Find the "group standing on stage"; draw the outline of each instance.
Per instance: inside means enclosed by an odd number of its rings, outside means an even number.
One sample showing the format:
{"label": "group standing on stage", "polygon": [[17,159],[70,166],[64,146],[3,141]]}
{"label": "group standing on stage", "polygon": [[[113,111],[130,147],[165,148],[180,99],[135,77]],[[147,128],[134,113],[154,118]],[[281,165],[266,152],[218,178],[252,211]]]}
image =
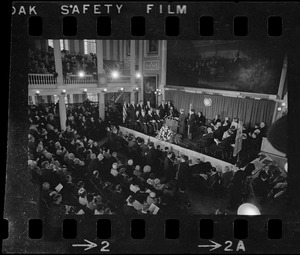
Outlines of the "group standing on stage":
{"label": "group standing on stage", "polygon": [[[184,109],[177,110],[170,100],[166,103],[163,99],[158,107],[154,108],[150,101],[147,101],[145,105],[141,100],[137,105],[133,100],[130,105],[124,102],[123,109],[123,114],[125,108],[126,114],[126,118],[123,119],[126,126],[130,128],[149,135],[158,135],[162,133],[162,128],[165,124],[165,119],[167,118],[179,121],[178,122],[177,134],[184,138],[195,141],[196,138],[197,149],[207,154],[215,156],[218,151],[229,155],[233,150],[234,145],[239,123],[239,119],[236,117],[231,121],[229,117],[225,117],[223,121],[218,113],[212,120],[206,119],[206,118],[201,110],[196,113],[194,109],[190,109],[187,115]],[[253,127],[243,125],[242,137],[243,139],[243,151],[257,151],[260,147],[262,139],[266,134],[265,122],[259,124],[258,123]]]}
{"label": "group standing on stage", "polygon": [[176,118],[179,116],[177,111],[169,100],[167,104],[163,101],[161,103],[157,108],[154,108],[150,101],[147,102],[145,106],[142,100],[137,104],[133,101],[129,104],[124,101],[123,110],[123,116],[124,114],[124,108],[125,110],[126,118],[124,118],[124,124],[130,128],[147,134],[152,135],[156,134],[161,128],[164,123],[164,119],[168,117],[172,118]]}

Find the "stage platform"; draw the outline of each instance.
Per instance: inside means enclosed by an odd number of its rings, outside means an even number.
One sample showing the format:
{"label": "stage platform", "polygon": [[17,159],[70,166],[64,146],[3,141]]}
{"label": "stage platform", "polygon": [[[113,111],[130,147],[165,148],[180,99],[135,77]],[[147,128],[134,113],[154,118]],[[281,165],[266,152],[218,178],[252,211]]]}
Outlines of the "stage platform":
{"label": "stage platform", "polygon": [[136,137],[140,137],[147,141],[149,140],[154,143],[155,147],[158,145],[164,150],[166,146],[167,147],[172,150],[175,154],[176,155],[181,155],[183,154],[188,156],[191,161],[192,159],[192,164],[195,164],[198,158],[202,159],[206,162],[207,161],[211,162],[212,166],[215,167],[219,164],[223,170],[225,166],[230,166],[228,167],[232,168],[234,171],[238,169],[233,165],[230,163],[209,156],[189,149],[178,146],[178,145],[163,141],[160,140],[156,138],[125,127],[121,126],[118,127],[120,127],[120,131],[125,135],[131,134],[135,136]]}

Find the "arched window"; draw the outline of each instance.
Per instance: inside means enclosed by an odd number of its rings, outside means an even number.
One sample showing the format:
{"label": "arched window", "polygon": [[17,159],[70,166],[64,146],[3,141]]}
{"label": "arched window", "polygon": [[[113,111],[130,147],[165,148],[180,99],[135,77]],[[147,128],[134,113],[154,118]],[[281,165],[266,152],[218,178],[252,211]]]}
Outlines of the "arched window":
{"label": "arched window", "polygon": [[84,54],[96,53],[96,40],[92,40],[84,39]]}
{"label": "arched window", "polygon": [[63,50],[68,50],[69,52],[69,40],[65,40],[61,39],[60,42],[60,49]]}
{"label": "arched window", "polygon": [[49,39],[48,42],[48,46],[52,47],[53,49],[54,47],[53,40],[51,39]]}

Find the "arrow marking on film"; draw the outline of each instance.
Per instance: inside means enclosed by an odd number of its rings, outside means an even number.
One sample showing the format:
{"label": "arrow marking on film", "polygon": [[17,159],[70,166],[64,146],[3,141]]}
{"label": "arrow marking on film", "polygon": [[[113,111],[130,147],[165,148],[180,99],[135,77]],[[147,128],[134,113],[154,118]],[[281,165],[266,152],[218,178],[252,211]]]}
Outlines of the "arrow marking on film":
{"label": "arrow marking on film", "polygon": [[202,248],[203,247],[213,247],[213,248],[209,250],[211,251],[217,249],[222,246],[222,245],[211,240],[208,240],[214,244],[204,245],[199,245],[197,246]]}
{"label": "arrow marking on film", "polygon": [[88,240],[85,239],[83,240],[89,244],[72,244],[73,247],[88,247],[83,250],[86,251],[93,248],[97,247],[97,244],[94,243]]}

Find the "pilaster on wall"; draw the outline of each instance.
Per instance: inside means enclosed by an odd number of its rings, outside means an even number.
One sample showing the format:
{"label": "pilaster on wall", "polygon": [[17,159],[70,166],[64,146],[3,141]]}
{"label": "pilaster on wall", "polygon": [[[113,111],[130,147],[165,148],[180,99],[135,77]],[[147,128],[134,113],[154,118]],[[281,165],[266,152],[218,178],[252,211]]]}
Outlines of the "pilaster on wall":
{"label": "pilaster on wall", "polygon": [[165,92],[166,80],[167,62],[167,42],[166,40],[162,40],[161,45],[162,45],[161,56],[161,78],[159,86],[159,89],[161,89],[162,96],[160,97],[161,99],[160,101],[165,98]]}
{"label": "pilaster on wall", "polygon": [[136,70],[135,72],[136,58],[136,45],[135,40],[131,40],[130,43],[130,82],[132,89],[135,89],[136,86],[135,81],[136,77],[135,76]]}
{"label": "pilaster on wall", "polygon": [[98,94],[98,101],[99,113],[99,117],[103,120],[105,120],[105,94],[101,92],[99,93]]}
{"label": "pilaster on wall", "polygon": [[96,40],[96,47],[97,63],[97,70],[98,74],[100,74],[104,72],[103,65],[103,40]]}
{"label": "pilaster on wall", "polygon": [[80,40],[74,40],[74,50],[77,55],[80,51],[79,42],[79,41]]}
{"label": "pilaster on wall", "polygon": [[113,60],[117,60],[118,58],[118,44],[117,40],[113,40]]}
{"label": "pilaster on wall", "polygon": [[110,48],[110,40],[105,40],[106,46],[106,60],[110,60],[111,59]]}
{"label": "pilaster on wall", "polygon": [[53,40],[54,52],[55,69],[57,74],[58,74],[57,79],[58,86],[59,85],[63,85],[63,79],[62,62],[60,46],[60,41],[58,40]]}
{"label": "pilaster on wall", "polygon": [[124,44],[124,40],[119,40],[119,61],[123,61],[124,59],[124,55],[122,54],[124,54],[123,50]]}
{"label": "pilaster on wall", "polygon": [[[143,40],[139,40],[138,43],[139,50],[138,57],[139,73],[142,74],[143,74]],[[143,75],[141,75],[140,82],[140,89],[138,93],[138,101],[143,100],[143,95],[144,91],[143,84]]]}
{"label": "pilaster on wall", "polygon": [[66,130],[66,109],[65,100],[65,96],[64,94],[60,94],[59,97],[59,112],[60,122],[61,130]]}
{"label": "pilaster on wall", "polygon": [[84,54],[84,40],[78,40],[79,42],[79,52],[80,54]]}

